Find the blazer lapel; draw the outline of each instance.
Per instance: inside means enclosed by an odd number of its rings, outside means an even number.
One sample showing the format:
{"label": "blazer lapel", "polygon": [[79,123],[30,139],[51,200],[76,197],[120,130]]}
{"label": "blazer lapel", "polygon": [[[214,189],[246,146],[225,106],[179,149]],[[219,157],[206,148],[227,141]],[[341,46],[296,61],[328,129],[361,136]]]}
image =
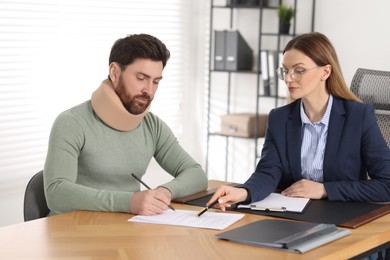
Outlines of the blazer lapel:
{"label": "blazer lapel", "polygon": [[334,171],[335,164],[337,153],[340,142],[341,135],[343,130],[345,119],[345,112],[344,105],[343,101],[337,98],[334,98],[330,117],[327,136],[327,141],[325,149],[323,165],[323,171],[324,181],[328,180],[327,176],[330,176]]}
{"label": "blazer lapel", "polygon": [[295,179],[301,179],[301,156],[300,158],[301,153],[302,133],[302,124],[300,116],[300,102],[295,102],[295,104],[292,108],[288,119],[287,126],[287,149],[288,159],[290,166],[291,173],[294,175]]}

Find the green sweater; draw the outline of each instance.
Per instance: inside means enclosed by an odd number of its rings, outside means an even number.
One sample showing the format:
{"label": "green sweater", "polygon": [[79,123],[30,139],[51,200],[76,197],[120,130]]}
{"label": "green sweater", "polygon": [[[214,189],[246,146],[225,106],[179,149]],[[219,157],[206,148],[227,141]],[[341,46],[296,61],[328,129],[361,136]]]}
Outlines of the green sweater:
{"label": "green sweater", "polygon": [[178,198],[198,192],[207,188],[207,178],[200,165],[193,160],[183,149],[169,128],[162,120],[152,113],[148,112],[137,128],[127,132],[116,130],[105,124],[94,112],[90,100],[60,114],[55,121],[51,131],[47,156],[44,169],[44,185],[48,205],[51,210],[50,215],[76,210],[108,211],[119,212],[130,212],[132,194],[140,190],[140,184],[130,175],[133,173],[140,177],[144,175],[153,156],[162,168],[175,178],[169,182],[161,185],[169,189],[172,194],[172,198]]}

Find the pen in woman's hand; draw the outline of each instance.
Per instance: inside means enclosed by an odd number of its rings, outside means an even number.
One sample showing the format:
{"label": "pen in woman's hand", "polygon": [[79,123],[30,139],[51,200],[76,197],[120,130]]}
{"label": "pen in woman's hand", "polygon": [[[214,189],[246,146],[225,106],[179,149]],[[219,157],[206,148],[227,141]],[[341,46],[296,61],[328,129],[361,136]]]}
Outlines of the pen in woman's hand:
{"label": "pen in woman's hand", "polygon": [[[139,178],[134,174],[132,172],[132,176],[139,182],[149,190],[151,189],[148,185]],[[167,206],[174,211],[176,210],[172,207],[174,206],[169,205]]]}
{"label": "pen in woman's hand", "polygon": [[216,200],[208,206],[207,206],[197,214],[197,217],[199,217],[205,213],[206,211],[214,206],[218,203],[218,199]]}

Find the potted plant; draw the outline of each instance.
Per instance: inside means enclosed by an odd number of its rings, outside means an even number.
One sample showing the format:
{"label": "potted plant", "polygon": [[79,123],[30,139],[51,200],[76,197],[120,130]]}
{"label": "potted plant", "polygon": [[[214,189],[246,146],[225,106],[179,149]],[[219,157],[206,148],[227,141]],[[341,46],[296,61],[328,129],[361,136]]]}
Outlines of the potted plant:
{"label": "potted plant", "polygon": [[288,34],[291,23],[291,19],[293,18],[294,14],[294,8],[291,7],[283,4],[282,4],[277,7],[277,11],[279,18],[279,33],[284,34]]}

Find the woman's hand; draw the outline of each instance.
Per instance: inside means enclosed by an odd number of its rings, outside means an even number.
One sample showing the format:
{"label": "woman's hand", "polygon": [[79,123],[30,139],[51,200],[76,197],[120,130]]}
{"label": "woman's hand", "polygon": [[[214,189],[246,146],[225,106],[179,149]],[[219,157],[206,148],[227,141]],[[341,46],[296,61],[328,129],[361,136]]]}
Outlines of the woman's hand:
{"label": "woman's hand", "polygon": [[316,182],[305,179],[303,179],[296,182],[282,192],[281,194],[290,197],[301,197],[313,199],[321,199],[327,197],[327,194],[324,186],[323,183]]}
{"label": "woman's hand", "polygon": [[225,211],[227,207],[231,207],[231,204],[234,204],[246,200],[248,196],[248,193],[246,189],[242,188],[236,188],[231,186],[223,185],[218,188],[218,189],[207,203],[207,205],[209,205],[216,200],[218,200],[218,204],[216,204],[216,208],[218,208],[224,211]]}

